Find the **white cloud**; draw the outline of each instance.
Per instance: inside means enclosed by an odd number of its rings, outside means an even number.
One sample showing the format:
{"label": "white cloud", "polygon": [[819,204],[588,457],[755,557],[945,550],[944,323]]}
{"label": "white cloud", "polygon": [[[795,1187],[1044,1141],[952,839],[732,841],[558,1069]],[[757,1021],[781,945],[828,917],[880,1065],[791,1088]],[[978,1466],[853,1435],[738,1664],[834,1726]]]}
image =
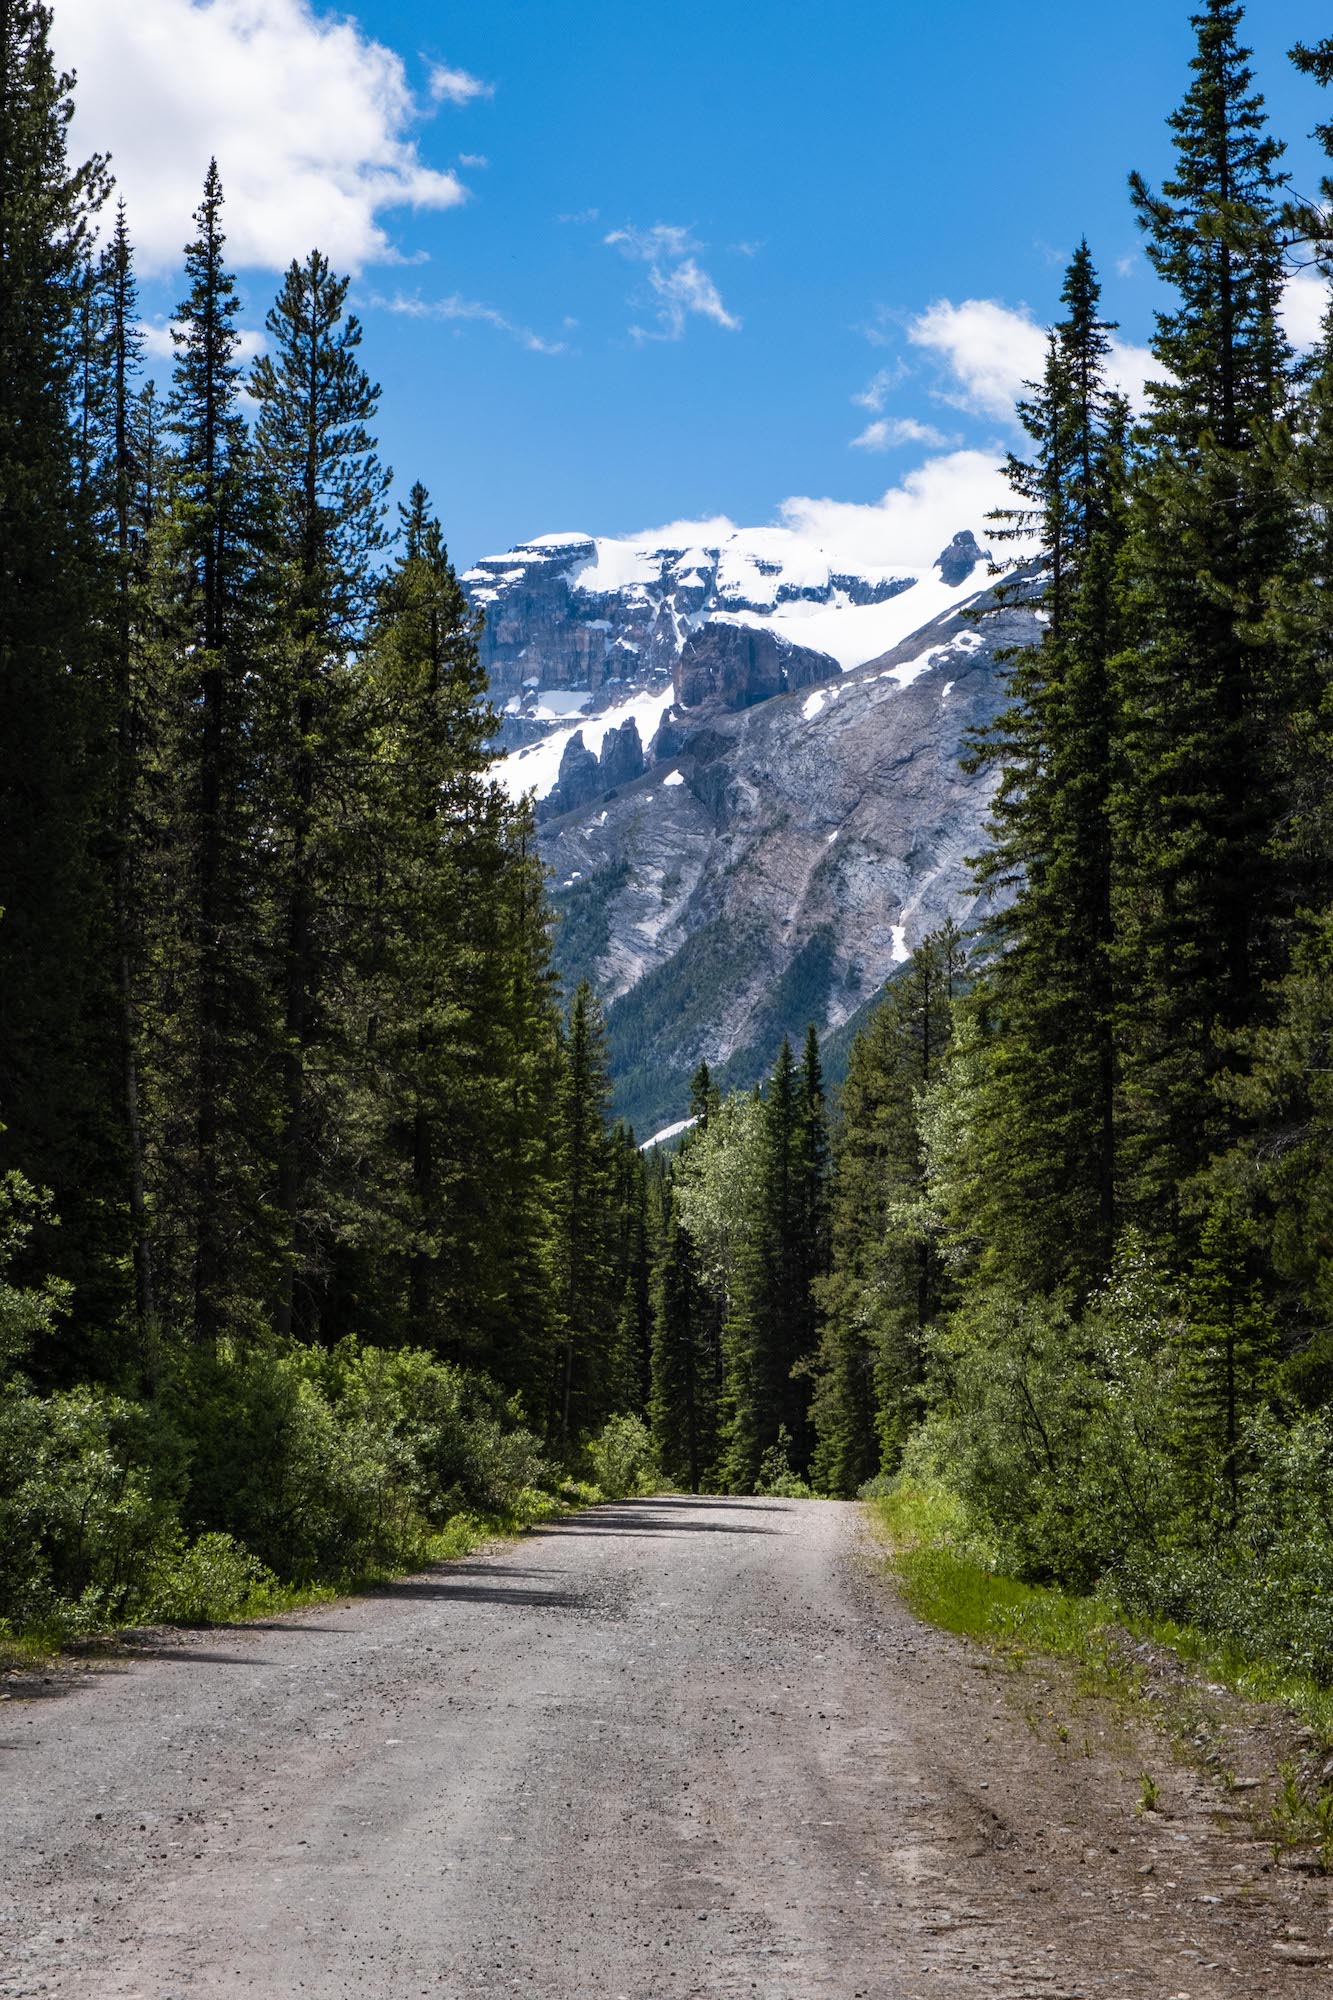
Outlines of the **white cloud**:
{"label": "white cloud", "polygon": [[610,232],[604,239],[605,244],[619,249],[628,259],[645,263],[658,323],[655,330],[636,325],[630,329],[635,339],[680,340],[690,315],[700,316],[729,331],[739,331],[742,321],[726,309],[714,280],[698,263],[696,254],[701,248],[688,230],[675,225],[659,224],[645,230],[629,227]]}
{"label": "white cloud", "polygon": [[494,96],[494,85],[483,81],[461,69],[445,65],[435,65],[430,72],[429,87],[433,101],[464,105],[478,98],[488,98]]}
{"label": "white cloud", "polygon": [[487,156],[475,153],[461,153],[458,157],[458,164],[465,168],[483,170],[489,167],[490,162]]}
{"label": "white cloud", "polygon": [[1013,503],[1001,466],[991,454],[970,450],[959,450],[928,459],[874,503],[850,503],[826,498],[792,497],[779,508],[781,524],[817,546],[836,549],[842,558],[871,570],[887,562],[909,569],[928,570],[956,532],[970,528],[984,547],[987,543],[987,513]]}
{"label": "white cloud", "polygon": [[[474,322],[484,324],[510,335],[529,351],[547,355],[557,355],[567,351],[566,343],[550,340],[510,318],[498,309],[456,294],[435,301],[397,294],[391,297],[373,296],[369,305],[411,318],[439,320],[445,322]],[[577,323],[566,320],[567,327]]]}
{"label": "white cloud", "polygon": [[[1026,384],[1040,379],[1045,362],[1047,331],[1023,308],[1011,308],[996,300],[972,299],[957,303],[941,299],[908,324],[908,341],[932,353],[946,370],[945,385],[935,391],[941,400],[970,413],[1009,420]],[[1112,338],[1107,367],[1108,378],[1136,406],[1142,403],[1144,383],[1156,366],[1149,349]]]}
{"label": "white cloud", "polygon": [[1302,350],[1315,346],[1322,337],[1322,320],[1331,303],[1328,281],[1314,267],[1307,267],[1294,273],[1287,283],[1282,304],[1282,318],[1287,337],[1295,348]]}
{"label": "white cloud", "polygon": [[239,266],[278,269],[317,245],[343,270],[397,259],[379,218],[395,207],[446,209],[467,199],[455,173],[433,169],[422,159],[413,127],[420,113],[399,55],[369,38],[351,18],[316,14],[309,0],[61,0],[55,10],[54,39],[58,60],[78,70],[75,149],[110,150],[143,270],[157,273],[178,267],[210,155],[217,156],[227,199],[228,256]]}
{"label": "white cloud", "polygon": [[851,440],[851,447],[871,451],[886,451],[910,444],[920,444],[932,447],[941,447],[948,443],[946,437],[934,427],[907,417],[896,419],[877,419],[867,426],[858,436]]}
{"label": "white cloud", "polygon": [[1025,382],[1041,377],[1047,334],[1025,311],[1016,311],[994,300],[966,300],[958,304],[942,299],[914,319],[908,327],[908,340],[939,358],[949,375],[951,385],[940,392],[944,399],[971,412],[1009,419]]}
{"label": "white cloud", "polygon": [[[146,354],[157,359],[174,359],[177,349],[172,333],[172,326],[167,323],[141,323],[138,329]],[[240,363],[246,363],[264,352],[266,348],[266,337],[262,329],[237,329],[238,339],[236,354]]]}

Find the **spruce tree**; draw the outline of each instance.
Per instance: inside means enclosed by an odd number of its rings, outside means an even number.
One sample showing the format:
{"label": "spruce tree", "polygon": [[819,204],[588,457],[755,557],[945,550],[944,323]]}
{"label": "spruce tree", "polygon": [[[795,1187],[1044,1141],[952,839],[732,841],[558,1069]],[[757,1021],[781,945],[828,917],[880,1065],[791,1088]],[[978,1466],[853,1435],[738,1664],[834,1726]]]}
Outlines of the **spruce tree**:
{"label": "spruce tree", "polygon": [[156,1204],[161,1220],[163,1275],[171,1308],[205,1348],[241,1325],[257,1325],[271,1278],[271,1187],[265,1134],[272,1115],[264,1085],[272,1070],[274,1025],[268,998],[259,808],[258,693],[268,645],[266,519],[242,411],[236,283],[224,262],[223,187],[214,161],[208,170],[186,259],[187,292],[174,318],[175,361],[166,418],[173,445],[159,591],[159,662],[166,712],[159,734],[154,902],[159,934],[153,954],[160,1024],[152,1085]]}
{"label": "spruce tree", "polygon": [[458,582],[425,489],[417,483],[403,509],[399,559],[383,584],[349,737],[367,750],[368,772],[357,779],[358,821],[345,839],[343,894],[365,913],[349,937],[352,1003],[347,1009],[347,1056],[368,1106],[359,1123],[363,1170],[357,1204],[366,1211],[351,1288],[363,1323],[370,1314],[396,1337],[472,1359],[479,1336],[475,1313],[490,1230],[487,1126],[492,1107],[486,1081],[496,1059],[486,1044],[493,1033],[494,929],[487,906],[502,828],[486,777],[485,737],[492,723],[477,655],[477,624]]}
{"label": "spruce tree", "polygon": [[123,201],[101,264],[108,304],[109,394],[106,478],[113,614],[109,622],[110,718],[114,736],[114,774],[109,834],[119,1027],[136,1308],[142,1336],[153,1319],[155,1305],[141,1077],[141,1004],[147,945],[142,900],[144,741],[153,700],[147,687],[142,507],[151,527],[157,510],[151,489],[156,441],[152,423],[142,438],[135,421],[136,381],[142,350],[132,246]]}
{"label": "spruce tree", "polygon": [[924,940],[854,1043],[842,1096],[832,1193],[832,1270],[817,1290],[824,1323],[813,1376],[814,1481],[823,1491],[850,1496],[878,1470],[892,1471],[923,1409],[926,1339],[951,1293],[947,1272],[931,1232],[919,1214],[926,1170],[918,1119],[920,1099],[937,1083],[951,1044],[954,1006],[964,989],[965,963],[962,935],[951,925]]}
{"label": "spruce tree", "polygon": [[[118,1311],[117,1255],[125,1250],[123,1184],[111,1108],[116,1105],[109,935],[105,877],[94,855],[97,816],[106,795],[105,716],[95,625],[101,608],[98,554],[78,487],[76,429],[80,319],[95,216],[107,189],[101,160],[70,164],[66,146],[73,79],[56,71],[50,47],[51,11],[36,0],[6,0],[0,11],[0,910],[0,1094],[5,1124],[0,1167],[21,1165],[37,1184],[51,1187],[64,1224],[57,1237],[38,1227],[32,1242],[33,1267],[58,1271],[88,1287],[86,1326]],[[36,1365],[69,1369],[75,1361],[49,1346]]]}
{"label": "spruce tree", "polygon": [[807,1369],[812,1357],[818,1317],[813,1288],[826,1260],[827,1138],[817,1040],[807,1046],[804,1069],[799,1071],[789,1042],[785,1038],[762,1100],[754,1225],[738,1249],[736,1282],[722,1338],[725,1359],[723,1479],[732,1491],[752,1491],[764,1457],[787,1432],[793,1470],[803,1472],[809,1464],[812,1441],[808,1417]]}
{"label": "spruce tree", "polygon": [[385,496],[390,476],[380,464],[370,428],[380,393],[358,360],[362,328],[345,310],[348,279],[334,276],[325,257],[313,250],[303,263],[292,262],[266,323],[270,346],[252,370],[258,455],[277,502],[277,608],[282,634],[267,679],[266,749],[283,994],[283,1036],[278,1191],[286,1268],[276,1309],[279,1327],[314,1334],[330,1313],[340,1209],[357,1206],[353,1175],[362,1152],[361,1134],[341,1129],[356,1107],[348,1085],[347,1012],[340,1003],[346,974],[359,947],[359,918],[341,894],[344,856],[362,818],[361,774],[367,769],[359,653],[375,598],[374,560],[384,543]]}
{"label": "spruce tree", "polygon": [[649,1418],[655,1454],[667,1478],[693,1492],[699,1492],[715,1446],[715,1391],[703,1336],[708,1305],[700,1274],[697,1249],[682,1218],[668,1197],[668,1212],[664,1240],[656,1278]]}
{"label": "spruce tree", "polygon": [[1127,646],[1118,663],[1123,732],[1113,807],[1117,854],[1117,1004],[1129,1215],[1151,1229],[1182,1230],[1179,1189],[1229,1137],[1233,1124],[1215,1087],[1283,960],[1290,900],[1276,863],[1276,835],[1287,808],[1278,742],[1291,699],[1286,658],[1263,615],[1271,587],[1290,559],[1292,517],[1275,441],[1287,412],[1289,356],[1278,315],[1283,279],[1279,223],[1284,178],[1238,33],[1242,9],[1226,0],[1211,0],[1193,19],[1198,42],[1192,86],[1171,121],[1177,161],[1159,193],[1134,176],[1131,192],[1153,267],[1175,296],[1158,317],[1153,347],[1162,372],[1153,384],[1136,477],[1125,561]]}
{"label": "spruce tree", "polygon": [[560,1178],[557,1199],[557,1304],[561,1327],[554,1432],[562,1448],[592,1433],[615,1411],[613,1361],[621,1300],[617,1294],[612,1205],[613,1175],[606,1115],[610,1097],[605,1032],[596,998],[586,980],[579,986],[571,1005],[564,1045],[564,1074],[559,1113]]}
{"label": "spruce tree", "polygon": [[1040,642],[1006,656],[1008,705],[992,726],[976,735],[966,762],[971,770],[1000,766],[990,828],[994,844],[973,866],[982,888],[1001,892],[999,906],[984,923],[992,1032],[983,1126],[995,1141],[986,1176],[992,1267],[1037,1288],[1088,1290],[1108,1271],[1116,1224],[1117,1133],[1115,1113],[1111,791],[1118,715],[1111,667],[1118,625],[1117,565],[1124,536],[1124,406],[1107,388],[1104,371],[1111,325],[1100,317],[1100,286],[1085,242],[1069,266],[1062,295],[1067,314],[1051,332],[1045,377],[1019,409],[1035,449],[1031,462],[1009,459],[1009,478],[1020,506],[1006,513],[1007,533],[1033,537],[1039,553],[1001,593],[1039,603],[1046,619]]}

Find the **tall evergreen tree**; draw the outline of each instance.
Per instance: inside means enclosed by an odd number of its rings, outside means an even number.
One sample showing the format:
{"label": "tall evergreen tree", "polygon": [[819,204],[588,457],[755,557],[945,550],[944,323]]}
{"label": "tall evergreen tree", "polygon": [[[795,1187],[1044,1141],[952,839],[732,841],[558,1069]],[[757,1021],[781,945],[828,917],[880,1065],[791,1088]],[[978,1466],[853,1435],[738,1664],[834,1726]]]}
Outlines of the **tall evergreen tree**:
{"label": "tall evergreen tree", "polygon": [[[103,689],[97,666],[98,565],[77,478],[80,321],[94,218],[107,189],[101,160],[70,164],[66,144],[73,79],[56,71],[50,46],[51,10],[37,0],[5,0],[0,9],[0,910],[0,1114],[5,1126],[0,1166],[17,1165],[54,1192],[64,1225],[56,1239],[39,1226],[30,1246],[38,1267],[62,1271],[88,1287],[88,1322],[117,1312],[116,1256],[124,1250],[122,1192],[107,1108],[117,1103],[111,1041],[102,1028],[111,1015],[105,881],[93,855],[96,816],[106,796]],[[37,1366],[64,1366],[49,1343]]]}
{"label": "tall evergreen tree", "polygon": [[565,1042],[565,1070],[559,1116],[560,1131],[556,1302],[561,1328],[554,1431],[562,1446],[594,1432],[615,1409],[614,1356],[621,1300],[617,1293],[612,1206],[613,1175],[606,1115],[609,1098],[605,1031],[597,1003],[587,982],[582,982],[571,1005]]}
{"label": "tall evergreen tree", "polygon": [[752,1491],[764,1457],[786,1432],[794,1471],[808,1467],[811,1449],[806,1368],[812,1359],[818,1317],[813,1287],[824,1268],[827,1254],[827,1135],[817,1037],[807,1043],[803,1068],[799,1071],[789,1041],[785,1039],[762,1101],[754,1226],[739,1249],[737,1281],[722,1339],[726,1361],[723,1478],[732,1491]]}
{"label": "tall evergreen tree", "polygon": [[1111,665],[1117,634],[1117,563],[1124,535],[1124,407],[1104,380],[1111,325],[1100,316],[1100,286],[1085,242],[1070,265],[1061,297],[1067,314],[1051,333],[1045,377],[1019,411],[1035,450],[1031,462],[1009,459],[1009,479],[1021,505],[1007,514],[1007,533],[1034,537],[1039,553],[1002,592],[1039,600],[1047,619],[1040,643],[1010,655],[1006,667],[1009,706],[973,743],[968,768],[1001,767],[990,830],[995,844],[973,865],[981,886],[1004,893],[984,928],[989,948],[986,986],[994,1001],[985,1128],[997,1137],[987,1174],[989,1239],[1002,1249],[1002,1268],[1035,1287],[1086,1290],[1108,1271],[1116,1222],[1116,1172],[1111,795],[1116,739],[1116,708]]}
{"label": "tall evergreen tree", "polygon": [[850,1496],[878,1470],[892,1471],[922,1408],[926,1338],[950,1293],[946,1272],[935,1242],[919,1214],[926,1170],[918,1118],[920,1097],[937,1083],[951,1043],[954,1004],[964,990],[964,941],[955,926],[924,939],[853,1045],[842,1096],[832,1195],[832,1273],[818,1289],[824,1321],[816,1364],[812,1416],[817,1441],[812,1470],[820,1490]]}
{"label": "tall evergreen tree", "polygon": [[667,1221],[656,1283],[649,1417],[655,1453],[665,1475],[692,1492],[699,1492],[715,1449],[716,1394],[706,1343],[707,1298],[700,1274],[697,1248],[668,1194]]}
{"label": "tall evergreen tree", "polygon": [[216,162],[211,162],[186,257],[187,292],[172,324],[176,354],[166,415],[174,447],[170,469],[160,643],[166,689],[154,891],[161,931],[155,956],[161,1031],[154,1083],[157,1193],[171,1306],[204,1346],[261,1313],[270,1262],[263,1081],[271,1069],[272,1012],[267,1005],[258,822],[257,691],[267,641],[264,509],[240,405],[239,300],[224,259],[223,192]]}
{"label": "tall evergreen tree", "polygon": [[141,993],[146,947],[139,854],[142,842],[144,737],[152,704],[146,684],[146,613],[140,523],[144,506],[151,525],[157,505],[147,488],[154,475],[155,436],[151,425],[143,438],[135,425],[136,380],[142,349],[132,245],[123,201],[101,264],[108,305],[109,395],[106,480],[113,612],[109,624],[111,725],[114,732],[114,773],[109,850],[115,934],[116,981],[136,1307],[142,1335],[153,1319],[155,1306],[141,1078]]}
{"label": "tall evergreen tree", "polygon": [[278,603],[283,635],[268,677],[267,751],[284,992],[278,1202],[285,1238],[286,1273],[278,1301],[278,1326],[315,1333],[326,1316],[340,1209],[348,1199],[344,1174],[361,1156],[356,1134],[341,1145],[336,1135],[346,1111],[346,1011],[339,1003],[340,985],[357,946],[357,916],[340,893],[347,842],[359,825],[358,773],[366,768],[364,746],[354,735],[367,712],[360,698],[359,650],[376,595],[372,562],[384,544],[385,496],[389,481],[369,429],[380,393],[358,360],[361,325],[345,312],[348,279],[334,276],[324,255],[313,250],[303,263],[292,262],[266,323],[271,346],[252,371],[259,457],[277,503]]}
{"label": "tall evergreen tree", "polygon": [[617,1228],[617,1268],[622,1297],[617,1354],[620,1406],[634,1413],[647,1416],[652,1392],[652,1350],[654,1327],[653,1279],[657,1231],[654,1226],[654,1189],[631,1128],[617,1124],[612,1136],[614,1186],[613,1205]]}
{"label": "tall evergreen tree", "polygon": [[[477,654],[477,624],[458,582],[424,488],[419,483],[402,511],[401,554],[382,589],[353,736],[367,739],[371,771],[344,855],[363,917],[353,917],[353,1016],[348,1054],[369,1107],[360,1134],[364,1167],[359,1202],[377,1217],[360,1235],[354,1292],[362,1319],[378,1297],[398,1337],[468,1357],[476,1341],[474,1311],[494,1220],[486,1160],[495,1023],[495,931],[487,906],[504,831],[486,775],[486,734],[492,722]],[[391,1256],[390,1222],[400,1235],[401,1263]]]}
{"label": "tall evergreen tree", "polygon": [[1152,265],[1175,296],[1158,318],[1153,348],[1158,364],[1135,482],[1125,565],[1127,646],[1120,659],[1123,741],[1113,808],[1117,843],[1118,1008],[1130,1215],[1151,1228],[1179,1228],[1179,1189],[1227,1138],[1232,1125],[1215,1085],[1282,960],[1291,903],[1276,868],[1276,832],[1288,806],[1277,743],[1291,698],[1286,658],[1263,615],[1270,588],[1289,560],[1293,519],[1274,441],[1288,409],[1288,353],[1278,314],[1284,277],[1278,225],[1284,180],[1238,32],[1243,9],[1227,0],[1211,0],[1195,17],[1194,81],[1171,123],[1177,161],[1159,193],[1135,175],[1130,189]]}

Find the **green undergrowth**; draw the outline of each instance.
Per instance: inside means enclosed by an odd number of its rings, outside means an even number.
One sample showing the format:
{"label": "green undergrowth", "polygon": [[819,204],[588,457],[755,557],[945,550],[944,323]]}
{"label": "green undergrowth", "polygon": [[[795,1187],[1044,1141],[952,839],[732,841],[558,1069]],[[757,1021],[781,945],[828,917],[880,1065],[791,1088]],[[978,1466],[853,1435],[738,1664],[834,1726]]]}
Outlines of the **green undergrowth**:
{"label": "green undergrowth", "polygon": [[557,1495],[532,1490],[512,1511],[493,1514],[459,1513],[437,1532],[423,1537],[394,1564],[369,1565],[342,1576],[301,1583],[284,1582],[262,1566],[236,1560],[235,1545],[209,1550],[207,1543],[228,1544],[228,1536],[206,1537],[193,1549],[197,1596],[173,1604],[169,1595],[146,1607],[134,1621],[74,1633],[59,1615],[17,1631],[0,1627],[0,1673],[19,1674],[46,1666],[64,1654],[95,1652],[147,1625],[172,1625],[185,1629],[206,1629],[257,1621],[375,1591],[434,1565],[460,1560],[487,1542],[516,1539],[535,1528],[604,1501],[608,1497],[596,1486],[570,1479]]}
{"label": "green undergrowth", "polygon": [[1324,1755],[1333,1748],[1333,1690],[1286,1672],[1196,1627],[1143,1618],[1108,1597],[1084,1596],[1060,1588],[1026,1583],[1003,1573],[970,1522],[961,1499],[940,1481],[904,1478],[867,1502],[874,1524],[888,1546],[890,1565],[908,1607],[929,1623],[977,1641],[1017,1667],[1029,1656],[1064,1659],[1077,1665],[1086,1689],[1132,1696],[1142,1693],[1153,1653],[1169,1653],[1197,1680],[1220,1686],[1249,1701],[1281,1704],[1314,1736]]}

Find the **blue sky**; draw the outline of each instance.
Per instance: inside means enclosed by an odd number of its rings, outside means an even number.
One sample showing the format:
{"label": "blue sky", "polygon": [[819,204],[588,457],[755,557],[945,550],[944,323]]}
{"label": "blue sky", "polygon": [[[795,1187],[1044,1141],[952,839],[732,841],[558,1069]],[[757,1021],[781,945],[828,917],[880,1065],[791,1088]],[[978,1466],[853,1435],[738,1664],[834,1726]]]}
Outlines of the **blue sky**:
{"label": "blue sky", "polygon": [[[1185,5],[1136,0],[1094,10],[1046,0],[1007,10],[973,0],[678,1],[666,8],[597,0],[489,0],[478,6],[375,0],[333,11],[301,0],[55,0],[58,49],[83,71],[78,139],[113,150],[143,249],[145,317],[160,343],[179,286],[173,263],[209,150],[218,150],[252,327],[258,329],[280,262],[317,241],[353,272],[368,364],[383,384],[381,437],[402,484],[425,479],[463,562],[553,529],[620,533],[687,516],[766,522],[791,494],[870,503],[932,456],[1005,443],[1007,401],[1035,320],[1051,315],[1068,251],[1086,230],[1130,346],[1149,335],[1153,296],[1124,191],[1130,166],[1159,178],[1169,158],[1164,120],[1185,88],[1192,39]],[[1257,69],[1299,186],[1312,188],[1320,166],[1306,133],[1329,109],[1284,58],[1290,42],[1329,31],[1322,0],[1266,0],[1248,16]]]}

